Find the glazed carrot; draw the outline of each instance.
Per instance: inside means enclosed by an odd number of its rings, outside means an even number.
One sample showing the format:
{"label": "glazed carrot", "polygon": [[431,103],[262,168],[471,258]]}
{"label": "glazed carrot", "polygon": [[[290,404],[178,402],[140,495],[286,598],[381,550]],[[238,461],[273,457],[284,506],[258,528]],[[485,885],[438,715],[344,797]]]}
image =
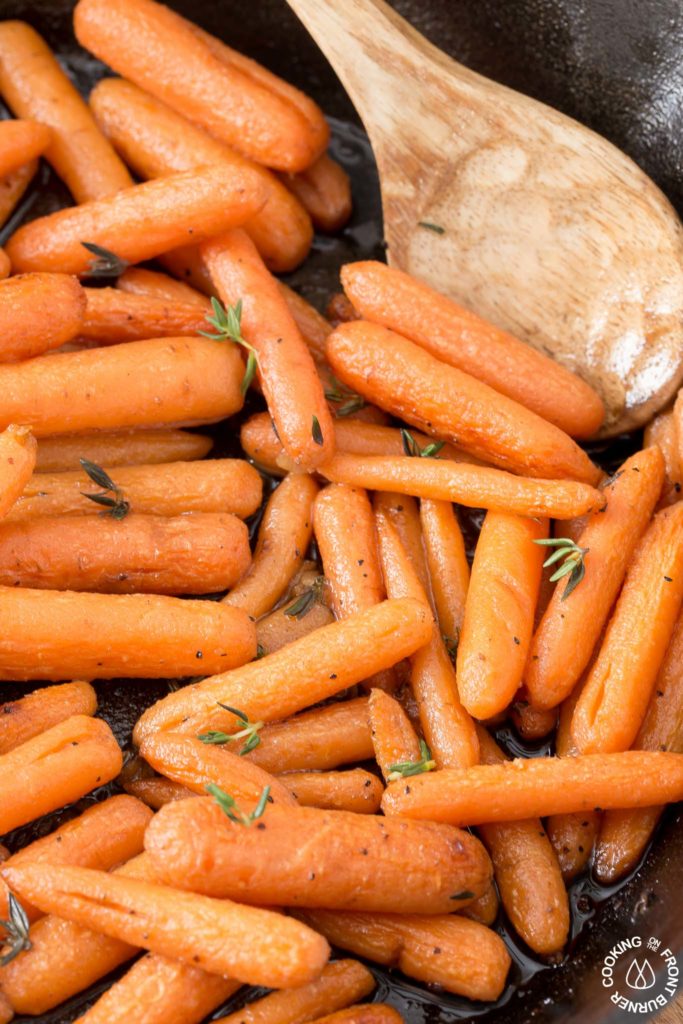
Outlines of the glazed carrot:
{"label": "glazed carrot", "polygon": [[234,347],[203,338],[168,338],[135,342],[110,348],[51,354],[16,364],[0,365],[0,424],[5,426],[12,422],[28,423],[36,436],[98,430],[118,430],[124,428],[189,425],[213,422],[238,412],[243,402],[240,387],[244,366]]}
{"label": "glazed carrot", "polygon": [[664,477],[664,464],[658,448],[650,447],[626,460],[619,472],[603,489],[607,502],[605,511],[596,513],[589,518],[576,543],[587,551],[584,557],[585,577],[567,599],[563,600],[566,583],[558,582],[532,641],[525,677],[525,684],[533,705],[541,709],[554,707],[569,694],[585,669],[618,593],[637,544],[645,531],[660,493]]}
{"label": "glazed carrot", "polygon": [[259,377],[268,407],[286,452],[302,469],[313,469],[334,452],[334,437],[332,421],[312,357],[283,298],[276,282],[263,263],[251,239],[242,231],[229,231],[201,246],[201,252],[223,304],[232,306],[241,301],[241,333],[257,355]]}
{"label": "glazed carrot", "polygon": [[175,595],[216,593],[232,586],[243,574],[251,562],[248,529],[236,516],[214,513],[197,513],[173,517],[142,515],[132,513],[119,522],[110,516],[43,516],[0,523],[0,586],[27,587],[51,590],[87,591],[114,594],[146,593]]}
{"label": "glazed carrot", "polygon": [[658,512],[638,545],[597,657],[589,673],[574,711],[571,727],[573,741],[582,753],[613,752],[627,750],[634,740],[642,723],[683,599],[683,502]]}
{"label": "glazed carrot", "polygon": [[[264,789],[270,787],[269,794],[273,802],[295,807],[296,801],[289,789],[264,770],[240,757],[239,752],[246,741],[235,740],[234,743],[218,746],[193,736],[161,733],[147,738],[140,747],[140,754],[156,771],[193,792],[205,795],[208,784],[215,784],[235,798],[240,805],[245,804],[256,805]],[[233,716],[233,733],[239,732],[242,727],[237,717]],[[202,734],[208,739],[210,734]]]}
{"label": "glazed carrot", "polygon": [[31,161],[10,174],[0,178],[0,226],[4,226],[19,203],[35,175],[38,168],[38,161]]}
{"label": "glazed carrot", "polygon": [[341,772],[306,772],[300,771],[280,776],[278,781],[289,790],[301,806],[366,814],[375,814],[379,811],[383,789],[381,782],[375,775],[360,768]]}
{"label": "glazed carrot", "polygon": [[318,599],[306,607],[304,616],[291,615],[288,611],[297,598],[316,586],[319,579],[318,572],[301,574],[307,581],[306,585],[297,586],[290,590],[283,606],[269,613],[259,620],[256,627],[258,650],[264,654],[271,654],[287,644],[297,640],[323,626],[329,625],[336,619],[330,609]]}
{"label": "glazed carrot", "polygon": [[74,27],[79,42],[120,74],[253,160],[281,170],[298,171],[308,167],[323,151],[327,143],[327,133],[315,131],[297,106],[237,67],[233,59],[225,61],[214,54],[205,37],[176,13],[152,0],[118,0],[111,4],[96,0],[81,0],[74,13]]}
{"label": "glazed carrot", "polygon": [[325,153],[307,169],[298,173],[283,176],[283,181],[307,211],[316,227],[325,232],[334,233],[345,225],[351,214],[352,202],[349,176],[338,163]]}
{"label": "glazed carrot", "polygon": [[467,833],[431,823],[417,823],[343,811],[269,804],[259,822],[264,828],[248,828],[231,821],[212,798],[170,802],[158,812],[145,835],[145,847],[161,880],[168,884],[222,898],[226,897],[258,905],[284,905],[406,913],[446,913],[484,893],[491,881],[490,861],[479,841]]}
{"label": "glazed carrot", "polygon": [[390,967],[395,967],[408,976],[473,1000],[496,1000],[503,990],[510,965],[510,958],[503,942],[495,932],[458,914],[433,916],[338,912],[327,910],[297,911],[297,916],[321,932],[336,946]]}
{"label": "glazed carrot", "polygon": [[8,277],[12,269],[11,261],[5,249],[0,248],[0,280],[4,279]]}
{"label": "glazed carrot", "polygon": [[316,362],[325,362],[325,348],[327,336],[332,332],[332,326],[317,310],[298,293],[283,282],[279,282],[279,287],[291,314],[310,350]]}
{"label": "glazed carrot", "polygon": [[0,610],[5,627],[0,642],[0,680],[18,680],[78,678],[151,678],[191,676],[199,669],[209,672],[245,663],[255,655],[255,628],[245,613],[213,601],[188,601],[172,597],[136,594],[123,595],[80,593],[0,587]]}
{"label": "glazed carrot", "polygon": [[130,267],[116,280],[116,288],[131,294],[144,295],[182,304],[194,304],[209,314],[212,309],[210,299],[205,295],[183,282],[178,281],[166,274],[138,267]]}
{"label": "glazed carrot", "polygon": [[435,613],[429,570],[427,562],[418,503],[413,497],[387,492],[379,492],[374,495],[373,502],[376,518],[387,518],[393,526],[423,591],[425,597]]}
{"label": "glazed carrot", "polygon": [[97,709],[97,698],[94,690],[89,682],[72,682],[37,690],[17,700],[0,704],[0,755],[5,754],[21,744],[44,732],[54,726],[75,715],[94,715]]}
{"label": "glazed carrot", "polygon": [[340,701],[302,713],[284,721],[268,724],[260,731],[261,743],[245,757],[267,771],[278,773],[297,771],[327,770],[373,757],[373,747],[368,716],[368,697],[361,697]]}
{"label": "glazed carrot", "polygon": [[126,792],[138,798],[154,810],[158,810],[167,803],[172,801],[194,797],[198,795],[180,784],[165,778],[158,777],[133,779],[124,783]]}
{"label": "glazed carrot", "polygon": [[520,685],[530,644],[545,552],[536,542],[547,537],[548,521],[492,512],[488,512],[484,520],[475,552],[463,624],[457,651],[457,682],[460,698],[465,708],[478,719],[489,718],[508,707]]}
{"label": "glazed carrot", "polygon": [[679,453],[678,429],[677,418],[672,407],[660,413],[645,427],[643,443],[644,447],[656,446],[660,450],[664,460],[665,470],[665,478],[663,490],[660,499],[660,505],[666,505],[671,504],[678,500],[683,482],[683,469]]}
{"label": "glazed carrot", "polygon": [[[262,485],[258,472],[242,460],[222,459],[197,462],[173,462],[153,465],[119,466],[110,474],[133,512],[172,517],[188,513],[229,513],[245,519],[260,506]],[[36,473],[29,481],[11,514],[11,520],[27,520],[36,517],[92,514],[95,504],[83,496],[89,493],[98,493],[98,488],[82,469],[58,473]]]}
{"label": "glazed carrot", "polygon": [[0,520],[7,515],[20,497],[27,483],[31,479],[36,460],[37,444],[29,428],[8,424],[0,436]]}
{"label": "glazed carrot", "polygon": [[536,708],[528,702],[528,693],[523,689],[518,692],[514,701],[510,706],[509,716],[518,734],[525,740],[532,742],[543,739],[556,729],[558,719],[558,709],[554,708],[545,710]]}
{"label": "glazed carrot", "polygon": [[312,228],[309,216],[301,204],[271,171],[248,160],[233,149],[207,134],[184,117],[131,83],[120,79],[106,79],[97,84],[90,96],[90,103],[101,129],[137,176],[144,179],[155,178],[205,165],[224,164],[239,168],[250,168],[263,184],[268,195],[265,205],[245,225],[245,231],[249,234],[268,267],[274,272],[280,273],[293,270],[307,256],[312,238]]}
{"label": "glazed carrot", "polygon": [[171,958],[149,953],[136,962],[121,979],[117,981],[78,1019],[77,1024],[142,1024],[143,1019],[146,1024],[199,1024],[239,989],[240,983],[202,970]]}
{"label": "glazed carrot", "polygon": [[256,619],[272,608],[302,564],[312,535],[313,524],[312,509],[318,486],[310,476],[290,473],[269,497],[260,526],[257,544],[249,571],[223,601],[228,604],[243,609]]}
{"label": "glazed carrot", "polygon": [[587,484],[568,480],[544,480],[519,477],[498,469],[434,459],[353,455],[340,452],[318,469],[331,482],[346,483],[357,487],[450,501],[470,507],[490,509],[522,515],[566,519],[603,507],[604,499],[600,492]]}
{"label": "glazed carrot", "polygon": [[452,504],[444,501],[424,499],[420,503],[420,520],[435,609],[442,634],[455,646],[458,642],[461,630],[470,575],[462,532]]}
{"label": "glazed carrot", "polygon": [[108,782],[118,774],[122,765],[122,755],[119,747],[106,722],[78,714],[34,737],[0,757],[0,834],[4,834],[45,814],[84,796],[99,785]]}
{"label": "glazed carrot", "polygon": [[396,332],[416,343],[441,360],[473,376],[575,437],[586,438],[596,433],[604,419],[604,407],[597,393],[579,377],[536,349],[498,328],[406,273],[378,262],[368,261],[345,265],[340,275],[345,293],[363,318]]}
{"label": "glazed carrot", "polygon": [[420,762],[421,754],[418,738],[409,719],[399,702],[382,691],[376,688],[370,691],[368,707],[370,726],[375,757],[386,782],[389,778],[393,766],[402,762]]}
{"label": "glazed carrot", "polygon": [[11,361],[29,358],[58,347],[74,338],[81,330],[86,305],[84,292],[77,280],[65,274],[49,274],[37,273],[16,276],[0,283],[0,362]]}
{"label": "glazed carrot", "polygon": [[88,434],[65,435],[42,438],[39,444],[36,462],[36,472],[43,474],[80,469],[80,459],[85,458],[101,466],[113,467],[188,461],[200,459],[209,453],[213,445],[213,439],[205,435],[174,429],[158,429],[154,430],[95,432]]}
{"label": "glazed carrot", "polygon": [[0,993],[0,1020],[1,1024],[10,1024],[14,1017],[14,1011],[9,1001],[1,991]]}
{"label": "glazed carrot", "polygon": [[[55,913],[86,927],[217,974],[227,975],[245,983],[292,987],[309,982],[319,974],[328,958],[329,948],[324,939],[298,922],[270,911],[212,899],[133,878],[85,869],[31,864],[20,867],[2,869],[2,877],[13,891],[35,903],[47,913]],[[183,801],[174,806],[193,805],[201,801]]]}
{"label": "glazed carrot", "polygon": [[468,374],[441,361],[412,342],[393,332],[366,321],[355,321],[338,326],[327,339],[326,353],[333,370],[342,382],[382,408],[425,432],[450,441],[476,456],[499,467],[531,477],[548,478],[567,478],[593,484],[599,480],[600,472],[572,439],[559,428]]}
{"label": "glazed carrot", "polygon": [[88,300],[80,332],[85,338],[103,345],[160,337],[195,335],[209,327],[203,310],[194,304],[182,304],[126,292],[115,288],[86,288],[85,293]]}
{"label": "glazed carrot", "polygon": [[499,907],[499,901],[495,886],[492,884],[483,896],[474,901],[467,907],[461,911],[462,915],[472,920],[488,926],[490,926],[495,922],[498,915]]}
{"label": "glazed carrot", "polygon": [[327,1015],[317,1019],[317,1024],[403,1024],[404,1019],[398,1011],[389,1005],[380,1003],[371,1003],[367,1004],[359,1004]]}
{"label": "glazed carrot", "polygon": [[388,594],[390,598],[411,597],[422,602],[429,611],[432,627],[431,636],[428,643],[418,649],[411,658],[411,687],[419,710],[420,720],[426,741],[438,767],[473,765],[478,761],[478,743],[473,722],[461,704],[458,696],[455,672],[430,608],[427,595],[393,525],[386,516],[380,513],[376,517],[381,562]]}
{"label": "glazed carrot", "polygon": [[0,123],[0,176],[5,176],[15,171],[24,165],[44,154],[51,141],[51,131],[46,125],[26,119],[5,120]]}
{"label": "glazed carrot", "polygon": [[319,1017],[322,1013],[333,1012],[367,996],[376,987],[373,975],[361,964],[352,960],[338,960],[325,966],[319,978],[307,985],[297,989],[270,993],[263,998],[250,1002],[239,1010],[218,1019],[218,1024],[304,1024]]}
{"label": "glazed carrot", "polygon": [[4,21],[0,27],[0,94],[17,117],[35,119],[50,128],[51,142],[45,155],[59,176],[66,184],[77,203],[83,203],[128,187],[133,183],[129,173],[99,130],[87,105],[67,77],[43,39],[27,24],[17,21]]}
{"label": "glazed carrot", "polygon": [[251,720],[268,722],[284,718],[346,689],[368,675],[389,667],[411,654],[428,640],[431,632],[431,623],[423,603],[410,599],[383,602],[346,620],[336,622],[236,671],[225,673],[170,694],[146,711],[138,721],[134,731],[134,740],[138,745],[151,733],[158,730],[187,732],[193,734],[232,725],[233,716],[217,707],[216,701],[241,709]]}
{"label": "glazed carrot", "polygon": [[327,304],[325,313],[333,327],[337,327],[340,323],[347,322],[361,318],[344,292],[337,292],[332,295]]}
{"label": "glazed carrot", "polygon": [[82,245],[83,241],[96,244],[114,253],[122,260],[134,263],[150,259],[191,239],[198,242],[245,222],[262,207],[267,195],[258,177],[248,169],[237,169],[221,165],[205,167],[132,186],[112,195],[48,215],[23,226],[12,236],[7,246],[7,252],[15,271],[50,270],[87,275],[94,256]]}
{"label": "glazed carrot", "polygon": [[[80,866],[102,870],[109,870],[142,852],[144,832],[152,816],[148,808],[132,796],[118,795],[88,808],[83,814],[23,848],[5,861],[6,866],[13,867],[31,863]],[[3,919],[8,919],[7,888],[4,881],[0,881],[0,913]],[[41,916],[39,911],[24,901],[22,905],[31,923]]]}

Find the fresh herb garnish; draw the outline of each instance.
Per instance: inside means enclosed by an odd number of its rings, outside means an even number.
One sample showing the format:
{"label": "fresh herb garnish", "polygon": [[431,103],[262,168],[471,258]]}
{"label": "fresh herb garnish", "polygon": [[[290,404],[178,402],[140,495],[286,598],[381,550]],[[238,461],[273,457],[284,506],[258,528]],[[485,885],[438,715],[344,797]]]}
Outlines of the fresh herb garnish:
{"label": "fresh herb garnish", "polygon": [[237,732],[230,734],[220,731],[213,730],[206,733],[198,734],[197,738],[206,744],[223,745],[245,739],[245,743],[239,752],[240,756],[247,754],[260,744],[259,730],[263,727],[264,721],[251,722],[246,713],[217,701],[219,707],[235,715],[241,728]]}
{"label": "fresh herb garnish", "polygon": [[422,449],[408,429],[402,428],[400,432],[404,452],[407,456],[414,457],[430,458],[437,457],[445,443],[444,441],[430,442]]}
{"label": "fresh herb garnish", "polygon": [[99,494],[84,494],[82,495],[95,503],[105,507],[105,511],[99,514],[108,515],[119,521],[125,518],[130,511],[130,503],[125,499],[122,491],[103,468],[87,459],[81,457],[80,464],[90,479],[98,486],[110,494],[103,493]]}
{"label": "fresh herb garnish", "polygon": [[420,740],[420,750],[421,758],[416,761],[410,761],[400,762],[389,766],[389,774],[386,781],[392,782],[402,778],[409,777],[428,772],[436,768],[436,763],[432,758],[431,752],[424,740]]}
{"label": "fresh herb garnish", "polygon": [[8,947],[7,952],[0,954],[0,967],[4,967],[17,957],[22,951],[30,949],[32,945],[29,936],[30,923],[25,911],[13,893],[9,892],[7,900],[9,915],[9,920],[0,920],[0,924],[5,930],[7,934],[4,940],[0,940],[0,951]]}
{"label": "fresh herb garnish", "polygon": [[437,234],[441,235],[445,234],[445,228],[440,225],[436,224],[432,222],[424,221],[419,221],[418,226],[429,230]]}
{"label": "fresh herb garnish", "polygon": [[328,388],[325,392],[325,397],[327,401],[336,405],[335,413],[337,417],[346,417],[358,411],[366,406],[366,400],[360,395],[348,388],[334,377],[332,377]]}
{"label": "fresh herb garnish", "polygon": [[314,443],[320,446],[324,445],[324,440],[322,430],[317,416],[313,415],[312,418],[312,436]]}
{"label": "fresh herb garnish", "polygon": [[459,632],[457,630],[455,635],[450,635],[442,634],[442,640],[446,650],[452,662],[455,664],[459,642]]}
{"label": "fresh herb garnish", "polygon": [[262,792],[257,804],[253,811],[247,814],[241,811],[237,806],[235,799],[215,784],[211,783],[205,787],[207,792],[212,796],[221,809],[231,821],[248,827],[264,814],[270,793],[270,786],[266,786]]}
{"label": "fresh herb garnish", "polygon": [[81,242],[82,246],[92,254],[94,258],[89,261],[85,274],[88,278],[117,278],[128,268],[129,262],[107,249],[94,243],[86,242]]}
{"label": "fresh herb garnish", "polygon": [[299,619],[304,618],[313,607],[320,599],[324,582],[324,576],[318,576],[311,585],[311,586],[296,598],[293,603],[284,610],[284,614],[289,617]]}
{"label": "fresh herb garnish", "polygon": [[244,348],[248,354],[245,372],[241,384],[241,393],[245,395],[255,376],[258,366],[258,356],[254,347],[244,339],[241,331],[242,299],[238,301],[234,307],[230,306],[225,307],[213,296],[211,300],[213,316],[207,313],[206,320],[214,328],[214,332],[198,331],[199,334],[212,340],[223,341],[230,341]]}
{"label": "fresh herb garnish", "polygon": [[562,564],[550,577],[550,582],[555,582],[567,576],[569,577],[561,598],[562,601],[566,600],[582,580],[585,574],[584,556],[588,553],[589,548],[582,548],[569,538],[552,538],[548,539],[540,539],[533,541],[538,545],[557,548],[544,562],[542,567],[546,568],[562,560]]}
{"label": "fresh herb garnish", "polygon": [[266,651],[263,645],[257,642],[256,655],[256,661],[261,659],[266,655]]}

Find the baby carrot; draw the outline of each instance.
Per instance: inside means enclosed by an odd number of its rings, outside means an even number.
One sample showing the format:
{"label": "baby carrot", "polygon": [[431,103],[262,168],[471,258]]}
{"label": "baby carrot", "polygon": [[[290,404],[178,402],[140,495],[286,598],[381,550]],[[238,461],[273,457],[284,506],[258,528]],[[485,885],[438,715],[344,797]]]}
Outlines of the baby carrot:
{"label": "baby carrot", "polygon": [[241,303],[240,330],[247,343],[252,347],[256,357],[259,377],[268,407],[287,455],[301,468],[312,469],[331,456],[334,450],[334,434],[332,420],[312,357],[292,317],[276,282],[263,263],[251,239],[242,231],[229,231],[201,246],[201,253],[221,299],[227,307]]}
{"label": "baby carrot", "polygon": [[267,503],[259,531],[257,544],[249,571],[223,601],[228,604],[243,609],[256,619],[270,610],[283,593],[302,564],[312,535],[313,525],[313,502],[318,490],[317,484],[309,475],[290,474],[272,493]]}
{"label": "baby carrot", "polygon": [[420,520],[434,603],[441,632],[453,646],[457,645],[461,631],[470,574],[462,533],[454,508],[450,502],[426,499],[420,501]]}
{"label": "baby carrot", "polygon": [[530,742],[534,742],[543,739],[555,730],[558,720],[558,707],[547,710],[536,708],[528,702],[528,696],[526,689],[521,688],[509,709],[509,717],[516,731],[521,738]]}
{"label": "baby carrot", "polygon": [[216,513],[195,513],[174,517],[129,514],[121,522],[107,515],[65,516],[43,516],[0,523],[0,586],[28,587],[40,589],[86,591],[115,594],[142,593],[176,595],[217,593],[233,585],[247,569],[251,559],[248,530],[245,524],[235,516]]}
{"label": "baby carrot", "polygon": [[218,708],[217,701],[240,709],[252,720],[268,722],[284,718],[344,690],[370,675],[395,664],[427,642],[433,625],[422,602],[408,599],[388,600],[348,619],[332,623],[272,654],[234,671],[215,676],[171,694],[147,710],[138,721],[134,731],[134,741],[139,744],[152,732],[159,730],[195,733],[231,726],[235,716]]}
{"label": "baby carrot", "polygon": [[386,782],[391,774],[394,766],[403,762],[419,762],[422,756],[418,739],[411,723],[399,702],[379,689],[375,688],[370,691],[368,706],[370,725],[375,758]]}
{"label": "baby carrot", "polygon": [[86,288],[87,302],[80,331],[82,336],[101,345],[106,345],[159,337],[194,335],[208,328],[204,311],[195,304],[182,304],[126,292],[116,288]]}
{"label": "baby carrot", "polygon": [[321,932],[336,946],[389,967],[394,967],[408,976],[473,1000],[495,1000],[503,991],[510,965],[510,957],[501,938],[490,929],[459,914],[427,916],[422,915],[358,913],[323,910],[297,911],[297,916]]}
{"label": "baby carrot", "polygon": [[4,279],[8,277],[12,269],[12,267],[10,259],[4,248],[0,248],[0,280]]}
{"label": "baby carrot", "polygon": [[81,0],[74,13],[74,27],[79,42],[115,70],[218,138],[257,162],[280,170],[299,171],[309,166],[323,151],[327,142],[327,132],[316,134],[297,106],[237,67],[232,59],[225,61],[215,55],[204,36],[175,12],[151,0],[116,0],[111,4],[96,0]]}
{"label": "baby carrot", "polygon": [[289,790],[301,806],[366,814],[375,814],[379,811],[383,789],[381,782],[375,775],[360,768],[354,770],[325,772],[318,771],[308,772],[299,771],[280,776],[278,781]]}
{"label": "baby carrot", "polygon": [[318,979],[297,989],[269,993],[264,997],[250,1002],[239,1010],[218,1019],[216,1024],[306,1024],[323,1014],[336,1011],[370,994],[376,985],[371,973],[361,964],[353,960],[338,960],[326,965]]}
{"label": "baby carrot", "polygon": [[51,141],[51,132],[47,126],[38,122],[24,119],[5,120],[0,123],[0,177],[7,175],[29,162],[34,160],[45,152]]}
{"label": "baby carrot", "polygon": [[81,798],[98,786],[109,781],[117,775],[122,766],[122,756],[120,748],[107,724],[100,719],[77,715],[36,736],[0,757],[0,834],[4,834],[49,812]]}
{"label": "baby carrot", "polygon": [[[81,868],[29,865],[2,869],[2,878],[20,898],[27,898],[47,913],[55,913],[84,926],[216,974],[227,975],[248,984],[267,984],[285,988],[307,983],[319,975],[330,953],[327,942],[309,928],[290,918],[263,909],[243,906],[224,900],[218,901],[193,893],[183,892],[138,879]],[[193,800],[176,803],[176,808],[201,802]]]}
{"label": "baby carrot", "polygon": [[84,458],[101,466],[113,467],[188,461],[200,459],[209,453],[213,445],[213,439],[205,435],[167,428],[147,431],[106,431],[80,434],[45,437],[39,441],[35,472],[42,474],[80,469],[80,459]]}
{"label": "baby carrot", "polygon": [[465,708],[478,719],[488,718],[506,709],[520,685],[532,635],[535,608],[540,586],[544,551],[536,542],[547,537],[548,521],[491,512],[487,512],[476,547],[462,630],[457,652],[457,681],[460,698]]}
{"label": "baby carrot", "polygon": [[572,436],[583,438],[596,434],[604,419],[604,407],[597,393],[579,377],[543,353],[493,325],[406,273],[378,262],[367,261],[348,264],[342,268],[341,277],[345,293],[363,318],[403,335],[443,361],[477,378],[497,391],[527,408]]}
{"label": "baby carrot", "polygon": [[29,424],[36,436],[86,431],[144,427],[192,425],[216,421],[237,412],[244,404],[240,387],[244,366],[235,347],[204,338],[167,338],[134,342],[109,348],[50,354],[20,363],[0,365],[0,426],[14,422]]}
{"label": "baby carrot", "polygon": [[573,741],[582,753],[613,752],[627,750],[634,740],[642,723],[683,599],[683,502],[657,513],[635,553],[596,660],[589,672],[574,711],[571,727]]}
{"label": "baby carrot", "polygon": [[663,492],[660,498],[660,505],[671,504],[678,500],[683,482],[683,469],[679,452],[678,425],[678,418],[674,413],[674,409],[670,408],[658,414],[645,428],[643,442],[644,447],[648,448],[652,446],[658,447],[664,460],[665,472],[665,478]]}
{"label": "baby carrot", "polygon": [[[315,571],[300,574],[295,585],[291,588],[284,605],[267,614],[257,622],[257,648],[265,654],[271,654],[288,644],[334,621],[334,615],[322,600],[317,600],[317,589],[319,585],[319,574]],[[307,594],[304,616],[291,614],[290,609],[297,599]],[[321,596],[326,592],[322,589]]]}
{"label": "baby carrot", "polygon": [[313,237],[310,219],[300,202],[268,169],[250,161],[228,146],[207,134],[184,117],[128,81],[108,78],[100,81],[90,95],[90,103],[101,129],[138,177],[145,179],[155,178],[205,165],[227,164],[238,168],[249,167],[263,183],[268,195],[265,205],[245,225],[245,231],[249,234],[270,270],[279,273],[293,270],[307,255]]}
{"label": "baby carrot", "polygon": [[245,222],[264,205],[266,194],[263,185],[250,170],[219,165],[200,168],[140,184],[79,206],[58,211],[24,225],[8,240],[7,253],[16,272],[38,270],[88,275],[94,256],[82,243],[93,243],[112,252],[121,260],[134,263],[149,259],[192,240],[198,242]]}
{"label": "baby carrot", "polygon": [[378,1003],[371,1003],[367,1004],[359,1004],[329,1014],[317,1019],[317,1024],[404,1024],[404,1019],[398,1011],[388,1004]]}
{"label": "baby carrot", "polygon": [[37,445],[30,428],[9,424],[0,435],[0,519],[5,518],[21,495],[27,483],[32,477],[36,459]]}
{"label": "baby carrot", "polygon": [[22,198],[38,169],[38,161],[34,160],[24,165],[10,174],[0,178],[0,226],[4,226]]}
{"label": "baby carrot", "polygon": [[340,165],[325,153],[307,169],[296,174],[283,175],[283,180],[289,190],[293,193],[308,212],[314,224],[319,230],[330,233],[340,230],[349,219],[352,209],[352,201],[349,177]]}
{"label": "baby carrot", "polygon": [[570,437],[557,427],[474,377],[441,361],[417,345],[398,334],[366,321],[355,321],[338,326],[327,339],[326,354],[334,372],[343,383],[380,407],[425,432],[450,441],[476,456],[499,467],[531,477],[571,479],[596,485],[601,473]]}
{"label": "baby carrot", "polygon": [[497,469],[436,459],[352,455],[340,452],[318,469],[329,480],[371,490],[390,491],[421,497],[446,500],[474,508],[483,508],[533,517],[537,516],[561,519],[569,519],[603,507],[605,502],[601,493],[587,484],[569,480],[544,480],[521,477]]}
{"label": "baby carrot", "polygon": [[467,907],[461,911],[462,915],[472,920],[488,926],[490,926],[495,922],[498,915],[499,907],[499,902],[497,892],[494,884],[492,884],[483,896],[474,901]]}
{"label": "baby carrot", "polygon": [[136,797],[154,810],[158,810],[167,803],[172,801],[194,797],[198,795],[180,784],[159,776],[149,778],[140,778],[124,782],[126,792]]}
{"label": "baby carrot", "polygon": [[[223,459],[197,462],[175,462],[147,465],[121,466],[112,471],[114,483],[133,512],[172,517],[188,513],[229,513],[244,519],[254,513],[261,503],[262,482],[257,472],[243,460]],[[11,520],[27,520],[36,517],[92,514],[96,504],[83,496],[99,490],[82,467],[78,470],[56,473],[37,473],[32,476],[11,514]]]}
{"label": "baby carrot", "polygon": [[129,187],[133,182],[124,165],[99,130],[87,105],[69,80],[45,42],[29,25],[19,21],[4,21],[0,27],[0,94],[17,117],[30,118],[49,127],[52,138],[45,155],[58,175],[64,181],[77,203],[83,203]]}
{"label": "baby carrot", "polygon": [[116,281],[117,288],[130,294],[144,295],[186,305],[191,304],[198,306],[205,312],[212,313],[211,301],[208,297],[186,283],[176,280],[168,275],[160,272],[138,267],[129,267]]}
{"label": "baby carrot", "polygon": [[84,291],[76,279],[65,274],[50,274],[36,273],[12,277],[0,283],[0,362],[27,359],[58,347],[72,339],[81,331],[86,304]]}
{"label": "baby carrot", "polygon": [[586,667],[618,593],[637,544],[645,531],[660,493],[664,477],[664,464],[658,448],[650,447],[630,457],[603,490],[607,503],[605,509],[590,516],[576,543],[585,550],[583,558],[585,576],[568,598],[564,599],[566,583],[559,580],[533,637],[524,679],[532,704],[539,709],[554,707],[570,693]]}
{"label": "baby carrot", "polygon": [[331,333],[332,325],[312,305],[297,292],[280,280],[279,287],[291,314],[310,350],[316,362],[325,362],[325,348],[327,336]]}
{"label": "baby carrot", "polygon": [[87,682],[70,682],[37,690],[17,700],[0,704],[0,754],[4,754],[52,727],[75,715],[94,715],[97,709],[97,699],[93,687]]}
{"label": "baby carrot", "polygon": [[242,664],[255,655],[255,628],[245,613],[213,601],[188,601],[172,597],[136,594],[121,595],[51,591],[0,587],[0,611],[6,627],[0,640],[0,680],[18,680],[79,678],[151,678],[191,676],[199,669],[210,672]]}
{"label": "baby carrot", "polygon": [[414,777],[407,793],[404,782],[391,783],[385,792],[383,806],[386,813],[463,825],[472,825],[599,808],[642,807],[679,800],[683,794],[683,755],[661,752],[627,751],[622,753],[588,754],[574,757],[517,759],[503,764],[478,765],[467,769],[449,769]]}

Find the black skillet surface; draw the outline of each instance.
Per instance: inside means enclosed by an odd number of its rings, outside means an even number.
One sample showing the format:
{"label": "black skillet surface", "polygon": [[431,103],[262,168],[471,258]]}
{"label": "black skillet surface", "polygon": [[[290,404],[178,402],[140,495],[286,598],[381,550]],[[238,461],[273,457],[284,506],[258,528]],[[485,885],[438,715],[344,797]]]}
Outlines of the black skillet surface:
{"label": "black skillet surface", "polygon": [[[435,43],[475,70],[546,101],[601,132],[634,156],[683,213],[683,181],[680,174],[683,143],[683,9],[678,0],[456,0],[394,0],[394,6]],[[683,827],[680,813],[669,813],[643,866],[616,891],[599,889],[586,875],[572,889],[573,938],[562,962],[548,966],[529,956],[500,921],[514,960],[509,987],[495,1006],[481,1007],[439,992],[429,992],[394,974],[377,970],[378,998],[394,1004],[411,1024],[441,1024],[455,1019],[507,1024],[554,1021],[570,1024],[612,1024],[650,1020],[653,1016],[617,1010],[601,982],[602,961],[615,944],[635,936],[654,937],[682,958]],[[338,287],[337,270],[343,261],[382,254],[379,196],[373,161],[351,105],[326,62],[282,0],[251,0],[248,6],[238,0],[174,0],[170,5],[313,94],[335,120],[334,153],[352,174],[356,209],[352,223],[338,239],[318,238],[307,263],[289,281],[319,305]],[[103,72],[102,66],[78,50],[71,32],[71,0],[0,0],[0,18],[25,18],[44,35],[85,94]],[[124,746],[140,711],[168,691],[167,683],[129,681],[97,684],[101,711]],[[18,217],[31,218],[69,200],[63,188],[46,169],[23,205]],[[69,1005],[39,1019],[39,1024],[70,1024],[109,983],[109,979]],[[9,837],[15,849],[55,826],[55,815]],[[595,455],[607,466],[627,454],[632,444],[628,438]],[[218,454],[235,451],[234,431],[228,424],[217,431]],[[624,986],[624,972],[631,958],[624,955],[614,973],[620,990],[639,1000],[652,992],[635,993]],[[522,748],[512,733],[504,729],[500,737],[513,754]],[[1,684],[0,700],[16,697],[26,688]],[[649,954],[656,969],[659,954]]]}

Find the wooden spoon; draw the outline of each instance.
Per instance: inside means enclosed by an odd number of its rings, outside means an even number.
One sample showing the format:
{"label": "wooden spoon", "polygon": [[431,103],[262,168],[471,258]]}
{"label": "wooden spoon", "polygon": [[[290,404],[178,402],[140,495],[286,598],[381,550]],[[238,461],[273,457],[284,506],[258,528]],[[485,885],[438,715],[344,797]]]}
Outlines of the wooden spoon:
{"label": "wooden spoon", "polygon": [[643,424],[672,397],[683,379],[683,311],[682,230],[672,206],[636,164],[600,136],[547,106],[471,72],[431,45],[381,0],[288,0],[334,67],[356,107],[369,134],[379,168],[389,262],[417,276],[498,325],[553,356],[588,380],[603,397],[607,411],[603,435],[608,437]]}

